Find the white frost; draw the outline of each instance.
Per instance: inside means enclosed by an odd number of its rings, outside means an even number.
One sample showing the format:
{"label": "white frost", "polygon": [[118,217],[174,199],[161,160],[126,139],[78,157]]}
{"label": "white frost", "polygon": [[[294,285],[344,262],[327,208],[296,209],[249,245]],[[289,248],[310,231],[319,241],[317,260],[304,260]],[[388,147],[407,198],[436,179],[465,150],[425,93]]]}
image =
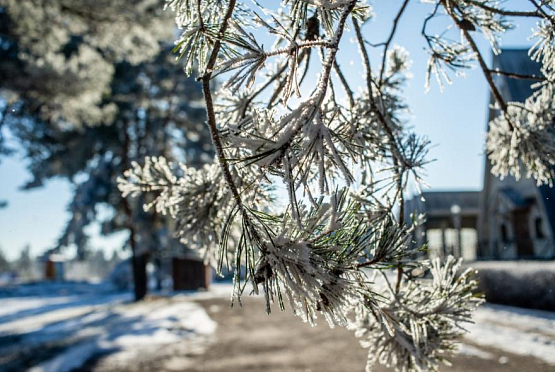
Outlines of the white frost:
{"label": "white frost", "polygon": [[217,327],[201,306],[191,301],[192,294],[188,296],[181,295],[136,303],[122,302],[131,298],[129,293],[72,294],[67,296],[53,296],[46,293],[41,296],[0,298],[0,336],[17,336],[21,338],[16,344],[0,345],[0,353],[15,353],[19,347],[31,348],[40,348],[44,345],[60,343],[68,345],[66,349],[30,369],[35,372],[65,372],[79,367],[92,357],[100,353],[108,353],[110,359],[127,365],[137,358],[178,343],[206,344]]}
{"label": "white frost", "polygon": [[474,319],[476,323],[466,326],[470,332],[465,338],[475,344],[494,348],[515,354],[535,357],[551,364],[555,364],[555,313],[542,311],[487,304],[479,308],[475,314]]}

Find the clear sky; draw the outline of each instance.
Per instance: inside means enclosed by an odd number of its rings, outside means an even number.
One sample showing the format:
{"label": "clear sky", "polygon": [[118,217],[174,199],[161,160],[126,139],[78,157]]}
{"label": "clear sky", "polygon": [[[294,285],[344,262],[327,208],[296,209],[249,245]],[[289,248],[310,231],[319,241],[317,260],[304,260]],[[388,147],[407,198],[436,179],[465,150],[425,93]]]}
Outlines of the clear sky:
{"label": "clear sky", "polygon": [[[420,34],[423,20],[431,9],[429,5],[413,0],[408,6],[393,43],[405,47],[409,52],[413,63],[411,71],[413,76],[406,90],[406,100],[411,110],[411,123],[417,133],[427,135],[433,144],[429,157],[437,160],[427,166],[426,182],[435,190],[455,189],[480,190],[482,185],[484,160],[483,153],[488,101],[488,90],[480,69],[468,70],[466,79],[453,77],[453,82],[442,94],[433,80],[429,92],[425,94],[424,85],[427,56],[424,41]],[[27,192],[20,191],[19,187],[30,178],[25,169],[26,163],[17,155],[0,160],[0,200],[6,199],[9,203],[8,207],[0,210],[0,247],[9,258],[16,258],[23,246],[30,243],[33,254],[39,254],[54,245],[69,217],[66,208],[69,203],[73,186],[61,179],[53,179],[42,188]],[[369,41],[376,43],[385,39],[391,27],[391,21],[403,1],[397,0],[378,0],[373,2],[377,17],[364,27],[364,31]],[[361,81],[363,73],[352,33],[347,33],[341,45],[339,62],[350,82]],[[527,47],[532,43],[527,39],[535,22],[518,18],[518,27],[507,34],[502,46],[507,48]],[[93,247],[104,248],[109,251],[121,247],[122,235],[107,239],[98,237],[93,226]],[[480,35],[476,35],[479,46],[487,58],[491,60],[490,48]],[[435,24],[435,31],[439,34],[448,23],[446,19]],[[380,60],[380,53],[377,49],[371,54],[374,61]],[[523,1],[511,0],[506,5],[522,5]]]}

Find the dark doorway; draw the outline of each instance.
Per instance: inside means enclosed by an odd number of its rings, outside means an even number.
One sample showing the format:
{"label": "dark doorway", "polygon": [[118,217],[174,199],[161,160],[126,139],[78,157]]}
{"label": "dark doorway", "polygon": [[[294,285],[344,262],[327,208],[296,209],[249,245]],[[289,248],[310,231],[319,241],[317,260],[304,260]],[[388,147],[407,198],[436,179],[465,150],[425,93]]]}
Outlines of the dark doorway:
{"label": "dark doorway", "polygon": [[203,260],[183,258],[172,258],[172,267],[173,287],[175,291],[188,290],[196,290],[200,288],[208,289],[211,279],[212,272],[210,266],[204,264]]}
{"label": "dark doorway", "polygon": [[520,258],[529,258],[534,255],[533,244],[531,237],[529,226],[529,208],[522,208],[513,211],[512,215],[515,238],[516,245],[517,251],[517,256]]}

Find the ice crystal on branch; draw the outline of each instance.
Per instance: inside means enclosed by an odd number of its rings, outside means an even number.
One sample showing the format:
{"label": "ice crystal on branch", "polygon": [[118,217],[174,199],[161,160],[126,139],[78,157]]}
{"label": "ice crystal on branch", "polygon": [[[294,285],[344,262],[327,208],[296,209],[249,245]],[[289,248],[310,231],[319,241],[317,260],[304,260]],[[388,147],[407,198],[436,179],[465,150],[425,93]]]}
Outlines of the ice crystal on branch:
{"label": "ice crystal on branch", "polygon": [[[118,186],[124,197],[128,196],[135,197],[142,193],[154,195],[153,200],[144,206],[145,210],[154,208],[157,213],[170,215],[176,222],[176,231],[181,240],[190,247],[199,249],[203,257],[215,265],[222,232],[234,205],[231,195],[225,190],[225,183],[220,170],[217,164],[206,164],[200,170],[181,164],[176,166],[168,163],[164,158],[158,158],[146,158],[144,166],[134,163],[133,168],[125,172],[123,177],[118,180]],[[261,201],[267,202],[264,190],[252,187],[257,178],[244,172],[238,178],[238,185],[246,185],[244,192],[247,200],[251,200],[255,205]]]}
{"label": "ice crystal on branch", "polygon": [[[120,189],[123,196],[137,196],[144,192],[156,195],[154,199],[144,206],[145,210],[154,208],[157,213],[170,215],[176,222],[176,230],[179,236],[188,246],[202,248],[204,258],[213,260],[216,255],[215,249],[218,243],[218,236],[231,206],[231,201],[222,190],[221,177],[217,165],[206,165],[200,170],[187,167],[182,164],[175,170],[162,158],[146,158],[144,167],[134,162],[132,169],[124,173],[124,177],[118,180]],[[179,178],[176,174],[181,174]]]}
{"label": "ice crystal on branch", "polygon": [[553,24],[553,19],[549,20],[544,20],[538,23],[537,29],[531,37],[536,39],[535,44],[530,49],[530,54],[533,60],[537,61],[542,63],[544,73],[550,82],[555,82],[555,28]]}

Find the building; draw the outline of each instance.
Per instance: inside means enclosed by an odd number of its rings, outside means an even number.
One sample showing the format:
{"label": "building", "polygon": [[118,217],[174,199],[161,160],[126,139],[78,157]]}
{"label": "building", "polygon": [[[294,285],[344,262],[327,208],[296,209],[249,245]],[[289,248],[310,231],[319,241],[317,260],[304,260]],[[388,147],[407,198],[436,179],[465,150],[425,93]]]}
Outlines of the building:
{"label": "building", "polygon": [[[547,186],[537,186],[534,179],[522,178],[518,181],[510,176],[502,180],[492,175],[489,160],[485,158],[483,191],[469,192],[465,191],[427,192],[408,201],[406,210],[405,221],[412,212],[426,213],[427,220],[424,226],[415,233],[415,240],[417,244],[428,241],[430,255],[441,255],[453,253],[466,259],[555,259],[555,190]],[[541,76],[540,65],[530,60],[526,50],[516,49],[506,49],[493,58],[493,68],[506,72]],[[510,78],[499,74],[494,81],[506,102],[522,102],[532,94],[534,81]],[[498,110],[490,109],[488,122],[499,114]]]}
{"label": "building", "polygon": [[406,208],[407,213],[405,220],[414,212],[426,215],[426,222],[415,231],[415,243],[420,246],[427,242],[429,257],[443,257],[450,254],[462,257],[466,260],[474,260],[476,255],[478,218],[479,214],[480,191],[432,191],[424,192],[420,196],[407,201]]}
{"label": "building", "polygon": [[[555,230],[555,190],[547,186],[537,186],[534,179],[522,178],[518,181],[513,177],[509,176],[502,180],[492,175],[490,162],[485,158],[485,169],[483,189],[481,195],[480,208],[478,257],[486,259],[510,259],[525,258],[542,259],[555,258],[554,234]],[[509,49],[494,57],[493,68],[508,72],[541,76],[540,65],[530,60],[526,50]],[[523,102],[533,93],[532,82],[528,80],[511,79],[504,76],[495,76],[495,82],[506,102]],[[500,113],[495,110],[490,110],[488,122]]]}
{"label": "building", "polygon": [[65,280],[65,260],[62,255],[56,254],[51,253],[49,254],[45,254],[41,259],[43,266],[43,275],[44,279],[52,281],[56,281],[60,282]]}
{"label": "building", "polygon": [[197,290],[201,288],[208,290],[212,280],[212,270],[211,266],[205,263],[204,260],[192,251],[189,251],[182,254],[172,257],[171,265],[172,275],[173,290],[177,291],[190,290]]}

